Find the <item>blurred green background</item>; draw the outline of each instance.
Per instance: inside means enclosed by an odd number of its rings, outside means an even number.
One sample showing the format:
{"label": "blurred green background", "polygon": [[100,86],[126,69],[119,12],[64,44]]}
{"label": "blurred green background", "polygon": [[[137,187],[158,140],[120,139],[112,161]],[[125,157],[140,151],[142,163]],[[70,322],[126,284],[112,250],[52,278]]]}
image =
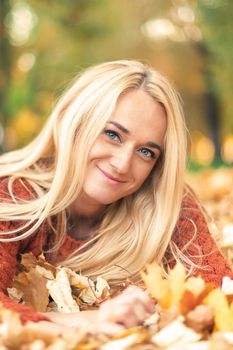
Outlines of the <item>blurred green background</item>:
{"label": "blurred green background", "polygon": [[79,70],[93,64],[109,60],[122,59],[138,59],[149,63],[173,81],[182,96],[188,127],[190,131],[190,156],[191,164],[199,166],[222,163],[233,164],[233,95],[232,91],[233,81],[233,0],[54,0],[14,0],[10,1],[0,0],[0,142],[1,152],[21,147],[36,135],[51,111],[58,97]]}

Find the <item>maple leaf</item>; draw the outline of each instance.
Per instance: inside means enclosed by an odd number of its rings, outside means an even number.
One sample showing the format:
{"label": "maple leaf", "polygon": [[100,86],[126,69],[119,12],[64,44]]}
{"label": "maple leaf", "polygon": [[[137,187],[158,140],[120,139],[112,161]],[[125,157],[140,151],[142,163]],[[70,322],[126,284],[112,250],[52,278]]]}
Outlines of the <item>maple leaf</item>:
{"label": "maple leaf", "polygon": [[217,289],[213,289],[207,296],[204,300],[204,303],[211,306],[213,308],[214,312],[215,326],[215,330],[226,331],[233,331],[233,313],[230,306],[229,305],[226,297],[221,290]]}
{"label": "maple leaf", "polygon": [[164,308],[168,308],[170,305],[170,294],[168,281],[163,278],[162,274],[162,270],[160,266],[156,263],[152,263],[154,264],[147,265],[146,270],[145,272],[141,272],[141,275],[146,287],[153,298],[155,298]]}
{"label": "maple leaf", "polygon": [[21,272],[14,278],[13,285],[17,290],[23,292],[23,297],[25,304],[33,308],[35,311],[44,312],[46,311],[49,299],[49,294],[48,290],[46,286],[47,282],[47,278],[40,274],[35,268],[31,268],[29,272]]}
{"label": "maple leaf", "polygon": [[185,289],[185,285],[186,273],[184,268],[182,264],[178,262],[177,263],[173,269],[169,271],[168,277],[167,281],[168,281],[170,293],[170,305],[174,305],[172,304],[179,305],[180,301]]}
{"label": "maple leaf", "polygon": [[147,273],[142,272],[141,274],[144,282],[147,288],[150,293],[159,303],[162,307],[166,309],[170,307],[170,306],[174,304],[179,305],[183,294],[185,290],[185,281],[186,275],[184,267],[181,263],[177,263],[175,267],[169,271],[167,279],[164,278],[162,270],[156,262],[147,266]]}

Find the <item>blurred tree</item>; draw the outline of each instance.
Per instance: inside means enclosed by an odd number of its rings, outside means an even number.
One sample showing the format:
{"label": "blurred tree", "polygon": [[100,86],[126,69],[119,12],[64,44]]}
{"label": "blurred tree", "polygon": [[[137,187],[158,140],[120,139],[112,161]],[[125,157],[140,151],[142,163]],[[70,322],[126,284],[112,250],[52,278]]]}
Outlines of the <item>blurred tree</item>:
{"label": "blurred tree", "polygon": [[8,88],[10,84],[10,80],[11,76],[10,77],[11,54],[11,46],[8,39],[6,28],[4,22],[6,16],[8,12],[10,7],[9,5],[9,1],[5,0],[1,0],[0,3],[0,69],[0,107],[1,105],[0,112],[0,120],[4,125],[4,122],[7,117],[7,111],[5,103],[6,98],[8,94]]}
{"label": "blurred tree", "polygon": [[[233,29],[232,25],[233,11],[233,1],[229,0],[198,0],[198,11],[200,24],[203,34],[205,48],[202,47],[202,53],[206,62],[206,68],[204,73],[206,78],[207,88],[206,94],[209,101],[209,114],[212,121],[212,126],[216,129],[220,125],[222,135],[233,131],[233,109],[232,100],[233,96],[232,92],[233,80]],[[217,113],[221,118],[221,120],[217,121]],[[216,130],[212,130],[212,133],[216,135]]]}

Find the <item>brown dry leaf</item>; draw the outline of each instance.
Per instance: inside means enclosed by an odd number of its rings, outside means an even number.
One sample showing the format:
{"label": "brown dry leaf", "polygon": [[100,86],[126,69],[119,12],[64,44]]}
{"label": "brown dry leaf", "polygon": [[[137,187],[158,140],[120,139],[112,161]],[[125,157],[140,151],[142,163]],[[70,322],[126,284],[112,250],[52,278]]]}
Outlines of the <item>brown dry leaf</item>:
{"label": "brown dry leaf", "polygon": [[208,305],[198,305],[195,309],[189,312],[186,316],[185,324],[189,327],[193,329],[198,332],[209,331],[213,330],[214,322],[214,312],[212,307]]}
{"label": "brown dry leaf", "polygon": [[53,265],[46,261],[44,256],[42,253],[37,259],[31,252],[29,253],[22,254],[21,259],[21,264],[28,273],[32,268],[36,268],[36,266],[39,266],[45,269],[46,270],[50,271],[53,275],[55,277],[57,269],[57,267],[53,266]]}
{"label": "brown dry leaf", "polygon": [[177,319],[180,314],[178,305],[171,305],[169,309],[168,309],[163,312],[161,312],[159,322],[159,329],[165,328],[165,327],[176,319]]}
{"label": "brown dry leaf", "polygon": [[17,288],[11,287],[13,288],[7,288],[8,295],[10,298],[18,303],[20,303],[23,299],[23,295],[24,295],[22,291],[15,289]]}
{"label": "brown dry leaf", "polygon": [[29,272],[22,272],[15,277],[13,284],[16,289],[23,292],[25,304],[31,307],[36,311],[41,312],[45,312],[49,301],[49,294],[48,290],[46,286],[48,280],[42,275],[34,268],[31,268]]}
{"label": "brown dry leaf", "polygon": [[21,265],[23,265],[24,269],[28,272],[29,272],[31,268],[35,268],[35,267],[38,263],[38,261],[34,254],[30,252],[31,253],[28,253],[22,254],[21,259]]}
{"label": "brown dry leaf", "polygon": [[30,253],[26,253],[21,255],[21,265],[24,267],[25,271],[29,272],[32,268],[40,267],[46,269],[44,270],[50,271],[53,276],[55,277],[56,275],[57,267],[56,267],[52,265],[48,262],[45,259],[44,255],[42,253],[37,259],[34,254]]}
{"label": "brown dry leaf", "polygon": [[210,292],[204,300],[204,303],[211,306],[212,307],[214,311],[215,325],[215,330],[218,331],[233,331],[233,313],[229,305],[228,304],[226,296],[224,295],[222,291],[218,289],[214,289],[214,290]]}

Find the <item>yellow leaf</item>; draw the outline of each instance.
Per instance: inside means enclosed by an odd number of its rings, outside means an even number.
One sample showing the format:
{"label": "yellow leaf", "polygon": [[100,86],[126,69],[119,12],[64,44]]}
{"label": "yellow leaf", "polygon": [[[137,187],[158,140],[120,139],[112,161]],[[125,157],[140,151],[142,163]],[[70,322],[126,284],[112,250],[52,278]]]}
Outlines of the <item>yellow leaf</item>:
{"label": "yellow leaf", "polygon": [[178,262],[174,268],[175,269],[170,270],[168,277],[168,281],[170,289],[171,294],[170,295],[170,300],[171,304],[174,304],[179,305],[183,294],[185,289],[185,280],[186,276],[185,269],[182,264]]}
{"label": "yellow leaf", "polygon": [[170,294],[168,281],[163,278],[162,274],[162,270],[157,263],[152,263],[154,264],[147,265],[147,271],[145,272],[141,272],[141,275],[146,287],[151,295],[153,297],[160,303],[162,307],[167,308],[170,306]]}
{"label": "yellow leaf", "polygon": [[204,299],[204,303],[211,306],[212,307],[214,311],[215,325],[215,330],[224,331],[233,331],[233,312],[228,304],[226,296],[218,289],[214,289],[214,290],[210,292],[206,298]]}
{"label": "yellow leaf", "polygon": [[196,296],[197,296],[204,290],[205,286],[205,281],[199,276],[197,277],[192,277],[188,278],[186,282],[185,283],[185,289],[190,291],[191,292]]}

